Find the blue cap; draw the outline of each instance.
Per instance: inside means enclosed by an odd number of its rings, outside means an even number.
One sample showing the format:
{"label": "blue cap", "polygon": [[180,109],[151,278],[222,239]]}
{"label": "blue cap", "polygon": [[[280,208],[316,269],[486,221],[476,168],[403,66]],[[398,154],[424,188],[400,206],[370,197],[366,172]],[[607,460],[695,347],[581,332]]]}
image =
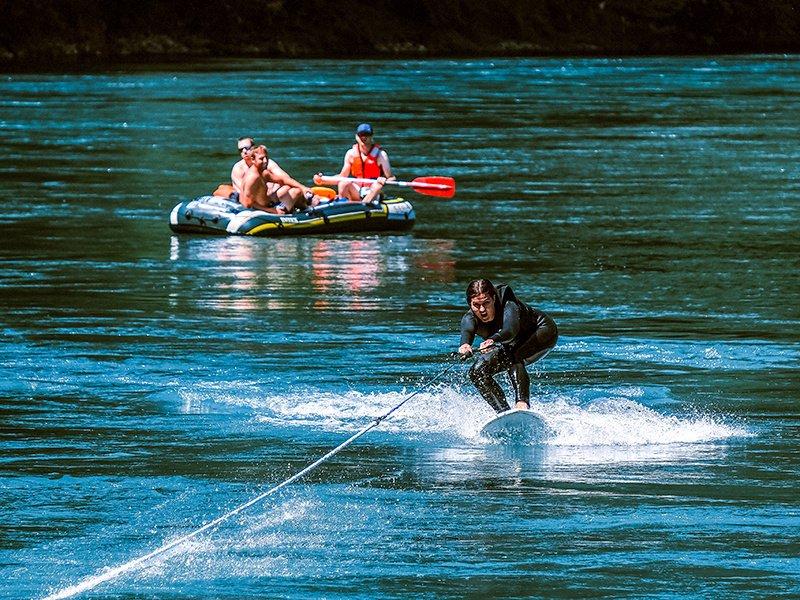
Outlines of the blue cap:
{"label": "blue cap", "polygon": [[373,130],[371,125],[367,123],[363,123],[358,126],[356,130],[356,134],[360,134],[365,133],[371,135],[373,135]]}

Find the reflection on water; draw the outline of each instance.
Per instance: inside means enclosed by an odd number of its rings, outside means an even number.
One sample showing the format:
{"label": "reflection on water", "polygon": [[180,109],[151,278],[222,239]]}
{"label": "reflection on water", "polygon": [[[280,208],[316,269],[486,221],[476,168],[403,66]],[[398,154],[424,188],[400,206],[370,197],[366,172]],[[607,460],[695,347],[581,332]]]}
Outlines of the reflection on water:
{"label": "reflection on water", "polygon": [[346,311],[372,311],[381,308],[381,303],[387,300],[386,291],[406,284],[411,274],[421,272],[427,281],[443,283],[452,282],[455,277],[454,241],[450,240],[422,240],[407,236],[322,237],[263,239],[234,236],[221,238],[180,236],[170,237],[169,258],[175,264],[201,270],[211,275],[215,283],[212,289],[207,287],[195,298],[200,310],[211,308],[222,311],[292,310],[300,308],[304,309]]}
{"label": "reflection on water", "polygon": [[[311,250],[311,274],[315,297],[314,307],[320,309],[330,308],[331,304],[329,300],[333,288],[337,288],[349,296],[347,303],[349,308],[356,311],[369,310],[376,305],[370,301],[372,291],[380,285],[381,275],[386,272],[386,265],[382,258],[378,238],[366,238],[352,240],[321,239],[316,240]],[[404,260],[398,267],[402,271],[408,270]]]}
{"label": "reflection on water", "polygon": [[456,262],[454,253],[456,244],[454,240],[429,240],[429,242],[420,253],[414,255],[414,265],[417,270],[423,273],[422,278],[431,282],[448,283],[454,283],[456,274],[455,269]]}
{"label": "reflection on water", "polygon": [[[435,467],[437,478],[442,477],[455,481],[488,477],[503,477],[505,473],[537,473],[553,478],[585,478],[587,471],[581,468],[587,466],[604,467],[613,472],[615,468],[627,465],[679,465],[687,461],[718,460],[726,455],[726,443],[712,444],[678,444],[672,443],[632,446],[610,445],[588,446],[560,446],[545,442],[536,445],[488,444],[482,446],[442,448],[432,453],[428,460],[421,461]],[[605,477],[605,469],[594,470],[600,476]]]}
{"label": "reflection on water", "polygon": [[[725,459],[728,454],[726,443],[706,444],[656,444],[636,446],[560,446],[544,443],[531,446],[521,446],[493,444],[480,447],[471,446],[444,448],[428,451],[422,449],[417,452],[415,467],[417,476],[424,481],[442,485],[474,488],[541,489],[555,484],[586,485],[631,483],[650,486],[656,478],[663,484],[671,480],[692,484],[714,477],[713,473],[705,473],[699,468],[690,473],[683,472],[682,465],[714,464]],[[596,493],[585,489],[582,493]]]}

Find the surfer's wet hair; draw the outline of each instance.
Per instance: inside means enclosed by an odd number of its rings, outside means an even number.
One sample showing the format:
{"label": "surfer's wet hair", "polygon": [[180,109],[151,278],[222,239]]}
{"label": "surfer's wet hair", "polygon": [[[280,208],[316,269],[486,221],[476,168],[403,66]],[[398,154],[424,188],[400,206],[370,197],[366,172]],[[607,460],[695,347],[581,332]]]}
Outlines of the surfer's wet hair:
{"label": "surfer's wet hair", "polygon": [[466,290],[466,299],[468,306],[470,303],[472,298],[482,294],[486,294],[496,299],[497,297],[497,292],[491,281],[487,279],[476,279],[469,283]]}

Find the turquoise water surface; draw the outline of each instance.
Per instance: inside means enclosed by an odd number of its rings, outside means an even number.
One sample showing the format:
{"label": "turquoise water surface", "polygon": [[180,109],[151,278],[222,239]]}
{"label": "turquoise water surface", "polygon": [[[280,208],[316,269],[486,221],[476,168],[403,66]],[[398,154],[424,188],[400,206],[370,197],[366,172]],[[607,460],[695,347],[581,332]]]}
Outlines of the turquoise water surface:
{"label": "turquoise water surface", "polygon": [[[5,209],[0,246],[2,321],[0,344],[0,598],[40,598],[85,585],[78,598],[723,598],[800,596],[800,339],[800,132],[800,57],[788,56],[702,58],[437,60],[416,62],[226,61],[182,67],[134,66],[98,73],[9,75],[0,77],[0,179]],[[178,201],[209,192],[229,175],[239,135],[254,135],[297,180],[338,171],[356,123],[370,121],[401,179],[440,174],[456,178],[459,192],[452,200],[409,194],[418,222],[411,234],[260,239],[171,235],[167,215]],[[448,354],[456,349],[466,283],[477,276],[510,283],[521,298],[550,313],[560,325],[559,345],[532,373],[534,406],[553,433],[544,444],[526,446],[490,444],[477,433],[492,413]],[[323,455],[450,367],[388,420],[303,479],[196,537],[104,582],[101,574],[151,552],[252,499]]]}

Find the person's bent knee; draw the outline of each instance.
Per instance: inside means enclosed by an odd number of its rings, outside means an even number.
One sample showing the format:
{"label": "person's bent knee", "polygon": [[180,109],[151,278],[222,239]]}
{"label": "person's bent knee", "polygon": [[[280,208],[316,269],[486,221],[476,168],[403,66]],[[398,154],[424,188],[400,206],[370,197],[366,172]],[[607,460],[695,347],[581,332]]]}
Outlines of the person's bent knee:
{"label": "person's bent knee", "polygon": [[551,349],[555,346],[558,339],[558,329],[556,323],[550,318],[549,321],[545,327],[543,328],[545,335],[542,340],[543,345],[547,346]]}
{"label": "person's bent knee", "polygon": [[351,201],[360,201],[359,187],[352,183],[347,183],[341,187],[339,193],[340,197],[346,198]]}
{"label": "person's bent knee", "polygon": [[468,372],[468,376],[473,383],[476,383],[484,377],[480,375],[480,371],[477,365],[479,363],[475,362],[470,368]]}
{"label": "person's bent knee", "polygon": [[485,380],[486,380],[489,375],[487,371],[487,365],[485,361],[478,359],[469,369],[468,375],[471,381],[476,384]]}

